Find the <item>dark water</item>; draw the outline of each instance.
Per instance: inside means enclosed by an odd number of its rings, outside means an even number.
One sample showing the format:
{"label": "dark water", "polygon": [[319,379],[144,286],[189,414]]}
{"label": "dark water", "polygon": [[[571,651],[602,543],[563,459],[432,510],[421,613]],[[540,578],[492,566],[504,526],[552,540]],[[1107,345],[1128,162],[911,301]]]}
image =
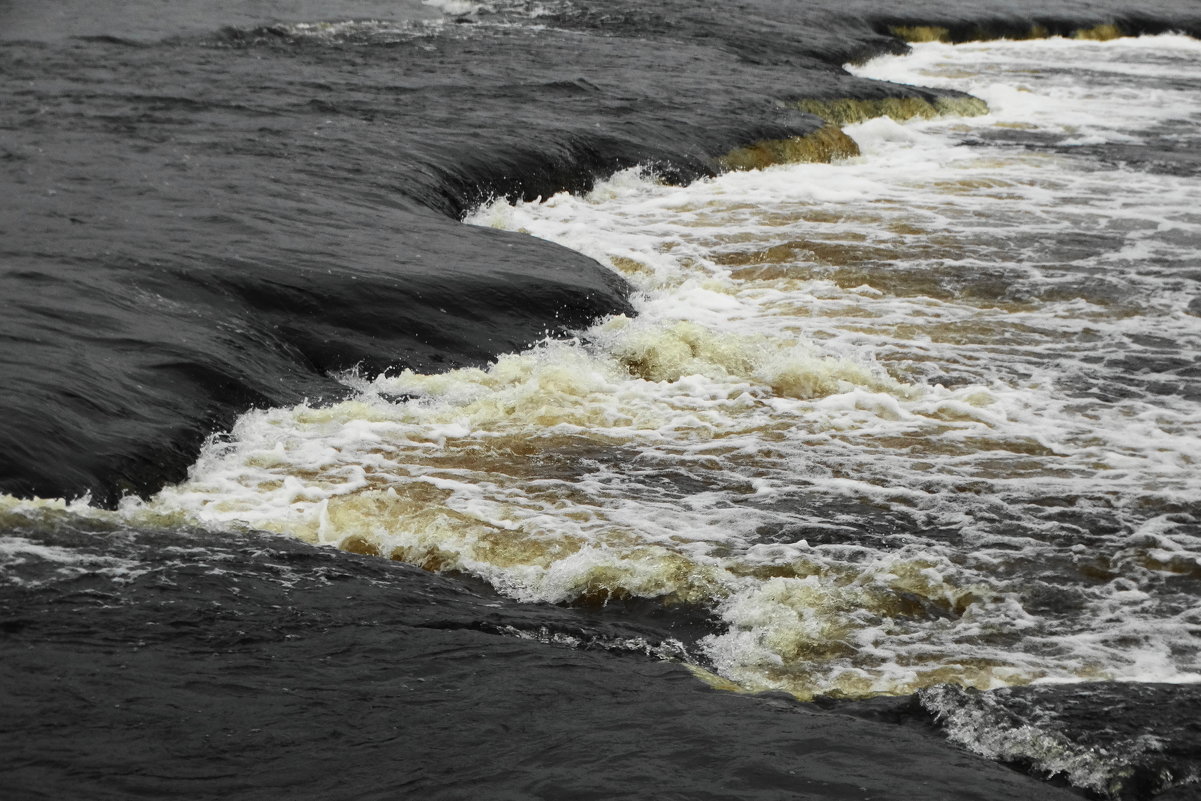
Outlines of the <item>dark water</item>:
{"label": "dark water", "polygon": [[306,546],[281,538],[236,542],[198,533],[100,531],[41,525],[35,530],[7,529],[30,540],[21,565],[9,565],[4,592],[4,779],[10,798],[161,796],[267,798],[285,792],[299,798],[887,798],[895,786],[921,788],[925,798],[1014,798],[1043,790],[1018,773],[960,753],[926,733],[875,726],[777,697],[749,698],[709,690],[681,666],[652,658],[675,633],[668,624],[616,614],[595,620],[571,610],[515,604],[479,588],[389,562]]}
{"label": "dark water", "polygon": [[[587,257],[545,241],[457,222],[489,197],[535,200],[639,164],[676,183],[715,173],[732,148],[816,132],[823,122],[784,104],[802,98],[932,98],[955,95],[851,77],[838,64],[903,49],[889,26],[940,24],[956,39],[1042,27],[1059,34],[1117,20],[1125,32],[1201,31],[1196,3],[830,3],[548,3],[216,3],[168,10],[156,3],[0,3],[0,491],[19,498],[79,498],[105,505],[182,480],[204,441],[250,408],[332,403],[350,394],[340,372],[435,371],[479,364],[614,312],[632,313],[626,281]],[[15,505],[0,512],[0,787],[9,798],[247,797],[356,798],[913,798],[1198,797],[1201,695],[1196,685],[1045,685],[984,693],[939,686],[898,700],[812,703],[712,691],[683,666],[712,627],[708,609],[633,600],[602,605],[516,604],[480,582],[244,531],[231,535]],[[1163,364],[1127,366],[1129,391],[1173,394],[1191,386],[1196,357],[1158,346]],[[1102,155],[1152,171],[1196,175],[1196,158],[1166,135],[1162,147],[1110,148]],[[864,538],[889,535],[879,511],[829,501]],[[1042,783],[1049,773],[1108,777],[1102,785]],[[993,733],[992,762],[957,745],[978,742]],[[1013,134],[1014,147],[1053,150],[1059,145]],[[1123,393],[1083,379],[1079,394]],[[1041,603],[1062,606],[1066,596],[1048,585]],[[1182,575],[1182,597],[1195,594],[1196,575]]]}

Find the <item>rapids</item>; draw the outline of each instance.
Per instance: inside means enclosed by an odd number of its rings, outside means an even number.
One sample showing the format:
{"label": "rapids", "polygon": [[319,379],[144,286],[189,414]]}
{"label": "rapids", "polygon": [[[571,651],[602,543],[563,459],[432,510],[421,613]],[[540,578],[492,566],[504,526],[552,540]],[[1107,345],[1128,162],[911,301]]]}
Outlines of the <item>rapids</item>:
{"label": "rapids", "polygon": [[713,610],[715,631],[695,644],[695,662],[747,690],[783,689],[801,698],[906,693],[947,680],[983,689],[1044,680],[1198,681],[1201,454],[1201,337],[1194,262],[1201,240],[1195,176],[1155,159],[1197,145],[1201,45],[1179,36],[1102,43],[1070,41],[917,46],[915,55],[868,63],[864,76],[966,89],[991,104],[986,116],[898,122],[884,116],[846,128],[863,153],[827,164],[789,164],[671,187],[635,168],[583,194],[484,205],[467,221],[547,238],[608,264],[635,286],[637,317],[612,316],[567,341],[552,340],[479,369],[343,376],[358,395],[347,402],[253,412],[206,448],[188,480],[123,513],[180,516],[199,525],[264,529],[484,579],[515,599],[583,604],[634,597]]}

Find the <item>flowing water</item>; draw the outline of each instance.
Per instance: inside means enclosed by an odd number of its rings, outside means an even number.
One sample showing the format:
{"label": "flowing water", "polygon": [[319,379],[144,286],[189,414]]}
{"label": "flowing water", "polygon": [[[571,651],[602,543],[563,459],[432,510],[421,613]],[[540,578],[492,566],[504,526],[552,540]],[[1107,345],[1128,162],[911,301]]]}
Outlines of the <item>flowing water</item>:
{"label": "flowing water", "polygon": [[130,521],[179,521],[219,530],[262,529],[483,579],[513,599],[593,606],[635,598],[653,599],[682,614],[709,614],[709,633],[687,644],[688,658],[732,688],[784,690],[801,698],[905,693],[946,681],[984,689],[1051,680],[1201,681],[1201,193],[1201,43],[1163,36],[1104,43],[1064,40],[916,46],[912,56],[878,59],[853,70],[864,77],[967,91],[989,102],[988,115],[898,122],[885,116],[846,127],[862,154],[827,164],[788,164],[670,187],[638,169],[621,172],[587,194],[485,204],[466,221],[554,240],[609,265],[634,284],[637,315],[607,318],[569,340],[551,340],[482,369],[342,376],[357,394],[345,402],[252,411],[208,445],[187,480],[146,501],[128,499],[117,513]]}

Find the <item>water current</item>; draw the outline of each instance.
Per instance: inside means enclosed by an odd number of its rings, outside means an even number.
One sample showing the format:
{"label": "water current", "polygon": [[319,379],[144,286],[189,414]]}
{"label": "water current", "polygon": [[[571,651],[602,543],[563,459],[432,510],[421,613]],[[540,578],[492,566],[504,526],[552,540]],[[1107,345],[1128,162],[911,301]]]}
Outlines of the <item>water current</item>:
{"label": "water current", "polygon": [[1102,43],[1066,40],[916,45],[912,56],[880,58],[852,70],[865,77],[967,91],[990,104],[987,115],[898,121],[885,116],[845,126],[862,154],[830,163],[786,164],[671,187],[641,169],[622,172],[587,194],[483,205],[466,221],[554,240],[612,267],[635,285],[637,316],[607,318],[569,340],[550,340],[481,369],[341,377],[357,394],[343,403],[252,411],[208,445],[187,480],[145,501],[128,499],[117,513],[129,520],[170,520],[219,529],[262,529],[483,579],[513,598],[586,606],[639,597],[712,615],[711,633],[690,645],[688,658],[730,688],[855,697],[904,693],[945,681],[985,689],[1041,681],[1201,681],[1201,262],[1201,192],[1194,153],[1201,144],[1201,42],[1162,36]]}

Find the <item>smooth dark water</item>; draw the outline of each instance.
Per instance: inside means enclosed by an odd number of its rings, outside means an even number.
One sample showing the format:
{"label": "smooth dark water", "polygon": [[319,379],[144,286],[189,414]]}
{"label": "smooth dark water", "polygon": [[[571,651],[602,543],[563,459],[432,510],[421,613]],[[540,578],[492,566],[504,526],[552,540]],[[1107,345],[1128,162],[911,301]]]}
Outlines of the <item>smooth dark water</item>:
{"label": "smooth dark water", "polygon": [[81,530],[69,525],[6,530],[29,543],[18,564],[7,564],[4,585],[4,779],[10,798],[123,798],[169,794],[200,798],[270,798],[284,792],[296,798],[886,798],[900,786],[933,798],[1005,799],[1043,791],[1034,781],[943,744],[933,734],[880,727],[777,697],[750,698],[709,690],[680,665],[649,658],[676,632],[646,621],[590,620],[569,609],[523,604],[406,566],[271,538],[227,539],[195,532]]}
{"label": "smooth dark water", "polygon": [[[732,148],[816,132],[823,122],[786,104],[802,98],[955,98],[957,93],[856,79],[838,65],[903,49],[890,25],[944,25],[953,39],[1042,28],[1059,34],[1117,20],[1126,32],[1201,31],[1201,10],[1192,3],[854,3],[587,3],[416,3],[221,3],[175,9],[152,3],[0,3],[0,490],[18,498],[79,498],[110,507],[124,494],[148,495],[185,477],[205,441],[251,408],[328,405],[351,395],[342,373],[423,372],[478,365],[614,313],[633,314],[628,283],[590,258],[546,241],[458,222],[490,197],[528,200],[578,190],[635,164],[679,184],[716,173]],[[708,607],[582,596],[574,605],[517,604],[474,577],[443,574],[249,531],[199,531],[187,523],[22,505],[8,498],[0,517],[0,793],[6,797],[439,798],[1060,798],[1087,791],[1043,783],[1045,772],[1118,777],[1098,792],[1125,799],[1198,797],[1198,685],[1116,684],[1044,685],[983,693],[940,686],[897,700],[801,703],[779,695],[749,696],[711,690],[681,663],[706,664],[695,645],[718,626]],[[1175,396],[1195,385],[1195,355],[1150,342],[1161,361],[1117,365],[1122,383],[1078,380],[1080,397]],[[847,499],[791,498],[839,522],[830,543],[892,541],[922,524]],[[1197,175],[1196,157],[1166,131],[1161,146],[1106,147],[1101,157],[1172,175]],[[631,463],[630,475],[649,474],[647,493],[682,504],[707,487]],[[1028,599],[1032,609],[1070,607],[1074,597],[1054,575]],[[1081,544],[1107,535],[1105,510],[1068,517]],[[1012,147],[1054,151],[1060,144],[1014,130]],[[1186,571],[1173,577],[1184,615],[1198,578]],[[581,450],[578,464],[629,459]],[[947,614],[913,597],[913,617]],[[963,750],[987,742],[995,762]]]}

